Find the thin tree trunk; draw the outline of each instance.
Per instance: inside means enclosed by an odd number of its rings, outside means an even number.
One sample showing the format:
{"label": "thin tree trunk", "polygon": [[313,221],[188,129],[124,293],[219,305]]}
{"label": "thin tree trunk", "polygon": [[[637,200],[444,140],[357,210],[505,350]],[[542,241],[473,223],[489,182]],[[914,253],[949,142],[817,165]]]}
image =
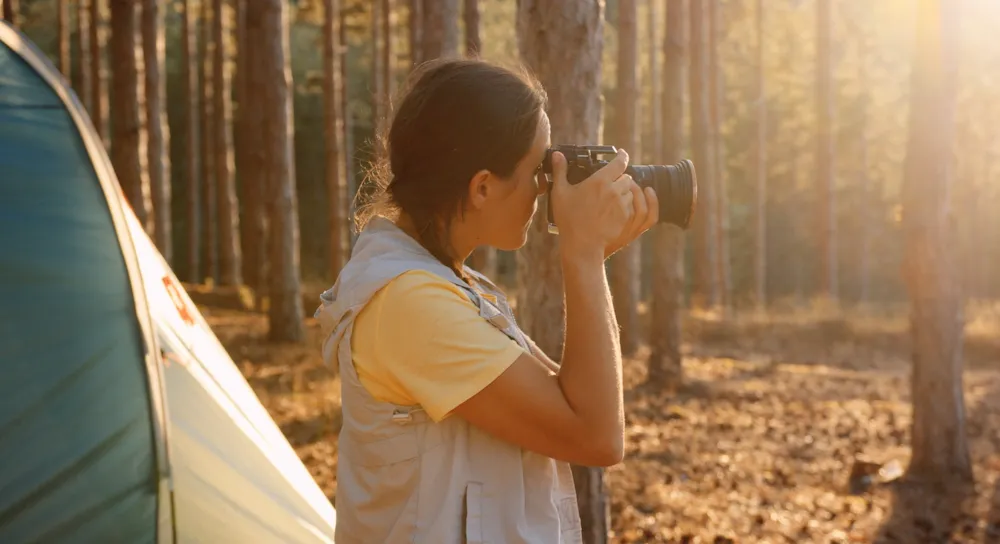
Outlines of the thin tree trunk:
{"label": "thin tree trunk", "polygon": [[[683,305],[684,268],[683,264],[684,244],[683,232],[674,225],[660,223],[652,228],[654,256],[651,278],[653,293],[651,331],[650,335],[651,351],[648,372],[649,382],[669,391],[678,389],[683,382],[681,346],[681,313]],[[687,37],[685,32],[686,26],[685,0],[667,0],[664,26],[663,53],[664,58],[662,95],[663,161],[673,165],[681,159],[684,121],[683,103],[685,62]]]}
{"label": "thin tree trunk", "polygon": [[112,73],[116,110],[112,120],[113,140],[110,157],[117,176],[129,203],[146,232],[154,237],[153,211],[149,176],[146,163],[147,145],[147,134],[144,116],[145,100],[145,87],[143,62],[137,38],[137,4],[131,0],[111,0],[111,20],[112,28],[110,46],[115,68]]}
{"label": "thin tree trunk", "polygon": [[719,287],[717,281],[717,253],[714,249],[716,239],[715,232],[715,166],[711,143],[708,86],[708,43],[707,20],[704,2],[695,1],[690,4],[690,44],[691,48],[689,77],[691,113],[691,139],[693,155],[698,178],[698,198],[693,224],[695,290],[694,303],[698,308],[717,307],[719,303]]}
{"label": "thin tree trunk", "polygon": [[834,187],[834,142],[832,130],[834,111],[832,61],[832,0],[817,0],[817,65],[816,69],[817,101],[817,116],[816,169],[817,191],[819,207],[817,217],[819,221],[820,251],[820,287],[821,295],[835,302],[838,296],[836,216],[836,207]]}
{"label": "thin tree trunk", "polygon": [[382,51],[385,44],[382,38],[382,11],[383,5],[382,0],[374,0],[370,2],[370,14],[371,32],[370,43],[372,48],[371,91],[372,109],[373,113],[372,126],[376,133],[380,133],[385,118],[384,99],[384,89],[383,80],[384,72],[382,64],[384,60]]}
{"label": "thin tree trunk", "polygon": [[185,135],[185,176],[187,180],[185,205],[187,226],[186,260],[188,280],[194,282],[200,281],[200,260],[201,228],[199,203],[201,190],[201,184],[199,164],[200,137],[198,124],[199,100],[199,88],[195,56],[198,50],[196,30],[197,20],[194,10],[194,0],[183,0],[181,26],[181,67],[183,114]]}
{"label": "thin tree trunk", "polygon": [[728,203],[724,141],[721,129],[723,99],[722,86],[722,73],[718,58],[718,49],[720,37],[721,7],[718,2],[707,2],[708,16],[709,80],[710,143],[716,184],[714,208],[715,216],[714,228],[715,232],[714,244],[716,264],[715,274],[719,292],[719,299],[724,311],[728,312],[731,306],[732,287],[729,248],[729,230]]}
{"label": "thin tree trunk", "polygon": [[[517,17],[517,32],[522,61],[538,76],[550,99],[548,115],[551,121],[553,142],[595,142],[601,131],[601,79],[603,43],[603,3],[586,0],[519,0]],[[525,330],[543,351],[556,358],[561,353],[564,336],[564,288],[557,247],[557,237],[546,233],[547,220],[543,217],[533,223],[526,246],[518,252],[518,277],[527,279],[518,298],[532,303],[518,307]],[[585,543],[593,544],[606,542],[610,523],[609,503],[604,482],[604,470],[597,468],[574,466],[573,470]],[[539,204],[540,211],[548,208],[544,196]]]}
{"label": "thin tree trunk", "polygon": [[107,0],[90,0],[90,34],[89,38],[90,46],[90,61],[91,105],[90,116],[93,124],[99,136],[108,150],[111,142],[108,125],[108,98],[107,71],[105,70],[104,51],[107,32],[104,31]]}
{"label": "thin tree trunk", "polygon": [[19,24],[19,15],[20,13],[19,0],[0,0],[2,3],[2,12],[3,18],[16,28]]}
{"label": "thin tree trunk", "polygon": [[[866,305],[870,300],[871,256],[873,215],[875,208],[875,193],[868,178],[869,156],[868,131],[868,122],[870,94],[867,90],[869,84],[867,70],[867,63],[863,55],[859,61],[859,80],[862,94],[859,121],[858,182],[861,187],[861,201],[860,264],[859,268],[860,282],[859,302]],[[868,48],[864,46],[861,53],[868,52]],[[869,40],[862,38],[864,44],[868,45]]]}
{"label": "thin tree trunk", "polygon": [[755,153],[756,192],[755,225],[754,268],[755,303],[758,310],[763,311],[767,304],[766,280],[767,276],[767,202],[768,195],[767,172],[767,99],[765,85],[764,52],[764,0],[756,0],[756,32],[757,36],[756,53],[756,104],[757,126]]}
{"label": "thin tree trunk", "polygon": [[459,56],[458,14],[459,10],[458,0],[423,0],[422,13],[422,60],[426,61],[438,58],[455,57]]}
{"label": "thin tree trunk", "polygon": [[148,130],[148,157],[149,173],[155,230],[155,243],[163,257],[169,264],[173,264],[173,249],[171,215],[170,134],[166,113],[165,35],[164,14],[158,0],[142,0],[142,34],[145,75],[146,107],[146,115]]}
{"label": "thin tree trunk", "polygon": [[[263,33],[263,25],[259,11],[254,11],[250,4],[257,0],[240,0],[244,24],[243,48],[238,53],[245,72],[243,79],[245,105],[241,105],[242,122],[249,129],[242,132],[240,141],[244,149],[244,169],[240,172],[242,183],[242,201],[244,206],[243,239],[246,243],[247,278],[255,293],[256,307],[261,310],[269,288],[268,283],[271,267],[269,261],[268,212],[265,203],[267,197],[266,156],[262,131],[264,122],[261,90],[256,86],[261,79],[259,62],[261,37]],[[249,127],[259,127],[251,131]]]}
{"label": "thin tree trunk", "polygon": [[[641,154],[638,144],[636,116],[636,103],[638,99],[636,72],[638,52],[638,32],[636,0],[618,0],[618,57],[617,62],[616,115],[615,140],[619,146],[637,156]],[[610,259],[610,280],[615,310],[620,330],[620,342],[622,354],[626,356],[634,354],[639,346],[638,315],[640,243],[628,245]]]}
{"label": "thin tree trunk", "polygon": [[92,92],[90,81],[91,72],[90,67],[90,16],[89,7],[91,0],[77,0],[77,29],[76,36],[78,56],[77,70],[75,72],[74,88],[88,113],[93,111]]}
{"label": "thin tree trunk", "polygon": [[479,0],[464,0],[463,13],[465,28],[465,52],[466,56],[474,58],[480,56],[482,49],[482,44],[480,34],[480,23]]}
{"label": "thin tree trunk", "polygon": [[409,49],[410,53],[411,67],[415,67],[422,62],[423,58],[422,50],[423,48],[423,0],[409,0]]}
{"label": "thin tree trunk", "polygon": [[346,262],[349,251],[347,191],[347,178],[344,143],[344,127],[342,105],[343,85],[341,67],[341,57],[338,50],[340,46],[340,9],[339,0],[324,0],[324,36],[323,40],[324,68],[324,104],[325,168],[328,199],[329,237],[329,273],[331,278],[335,280]]}
{"label": "thin tree trunk", "polygon": [[288,7],[283,0],[252,0],[248,6],[248,14],[259,12],[262,34],[248,36],[252,40],[259,40],[259,58],[254,58],[260,70],[255,70],[253,86],[261,93],[259,103],[264,121],[262,147],[266,150],[264,171],[266,176],[267,202],[269,213],[269,244],[271,268],[269,280],[269,339],[279,342],[303,342],[305,337],[300,281],[298,211],[295,183],[292,94],[292,79],[290,61]]}
{"label": "thin tree trunk", "polygon": [[201,0],[200,35],[201,48],[199,72],[201,77],[200,86],[201,95],[199,103],[200,109],[201,156],[200,160],[201,172],[201,221],[202,225],[201,242],[204,282],[219,282],[217,202],[217,185],[215,177],[215,156],[216,150],[214,125],[213,61],[215,45],[212,41],[210,22],[213,15],[211,11],[211,0]]}
{"label": "thin tree trunk", "polygon": [[[348,59],[347,55],[348,51],[347,28],[344,15],[344,9],[342,8],[337,22],[339,26],[341,79],[343,91],[340,96],[342,103],[342,111],[344,131],[344,140],[346,179],[349,216],[348,225],[350,226],[350,218],[354,216],[356,205],[355,198],[357,191],[355,180],[354,141],[354,117],[350,108],[349,91],[350,72],[347,63]],[[349,228],[348,233],[350,241],[349,247],[353,247],[357,234],[354,230]],[[418,5],[421,0],[410,0]]]}
{"label": "thin tree trunk", "polygon": [[393,0],[379,0],[383,3],[380,11],[381,17],[381,29],[382,45],[380,66],[382,70],[382,96],[383,122],[388,120],[391,110],[391,98],[395,91],[394,79],[395,69],[393,60],[394,56],[392,25]]}
{"label": "thin tree trunk", "polygon": [[912,455],[907,474],[916,479],[947,483],[972,481],[972,473],[966,435],[962,375],[963,301],[958,288],[949,194],[952,182],[951,163],[954,141],[959,29],[959,14],[953,3],[936,0],[920,0],[911,81],[910,129],[902,191],[902,222],[904,249],[903,271],[905,284],[911,300],[911,327],[913,342],[912,404]]}
{"label": "thin tree trunk", "polygon": [[239,208],[235,184],[232,127],[232,75],[229,62],[229,49],[227,45],[232,38],[231,12],[227,0],[213,0],[213,96],[214,164],[218,213],[218,223],[220,283],[224,285],[242,285],[242,259],[239,228]]}
{"label": "thin tree trunk", "polygon": [[70,39],[69,22],[69,0],[57,0],[57,35],[58,69],[68,81],[71,77]]}

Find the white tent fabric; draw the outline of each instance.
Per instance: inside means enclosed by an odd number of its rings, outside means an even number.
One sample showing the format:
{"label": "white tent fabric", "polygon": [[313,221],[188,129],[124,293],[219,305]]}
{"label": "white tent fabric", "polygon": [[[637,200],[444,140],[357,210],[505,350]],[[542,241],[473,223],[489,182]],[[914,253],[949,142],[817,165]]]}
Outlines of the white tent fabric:
{"label": "white tent fabric", "polygon": [[[13,102],[5,106],[31,120],[32,111],[64,111],[73,133],[72,145],[81,145],[91,163],[67,167],[92,180],[95,174],[108,208],[94,210],[95,218],[105,222],[109,211],[119,247],[94,247],[92,251],[124,257],[136,320],[146,357],[136,356],[134,365],[145,366],[147,391],[126,392],[150,397],[149,432],[155,442],[155,473],[151,479],[156,499],[156,518],[143,542],[267,543],[334,543],[335,511],[201,315],[128,206],[105,151],[83,107],[62,76],[33,44],[5,22],[0,20],[0,50],[21,64],[4,73],[0,64],[0,81],[17,86],[16,76],[39,87],[43,79],[58,100],[40,106]],[[10,494],[0,477],[0,520],[38,504],[36,496]],[[74,501],[72,496],[59,497],[59,480],[37,482],[51,500]],[[30,372],[32,360],[8,361],[17,372]],[[44,417],[44,401],[31,404],[32,416]],[[43,209],[24,220],[36,220],[53,211]],[[80,181],[76,178],[47,181],[54,184]],[[44,197],[37,197],[38,206],[47,206]],[[25,149],[24,154],[52,151]],[[7,189],[17,187],[9,177]],[[76,210],[77,216],[92,212]],[[0,400],[0,412],[7,407]],[[76,455],[68,448],[64,455]],[[17,235],[31,236],[30,230]]]}

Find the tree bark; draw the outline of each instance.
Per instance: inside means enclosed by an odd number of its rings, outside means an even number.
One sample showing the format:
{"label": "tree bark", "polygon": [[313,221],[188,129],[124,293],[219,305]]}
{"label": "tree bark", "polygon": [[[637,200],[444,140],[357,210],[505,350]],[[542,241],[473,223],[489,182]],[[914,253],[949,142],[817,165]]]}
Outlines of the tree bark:
{"label": "tree bark", "polygon": [[385,117],[384,86],[384,71],[383,67],[384,57],[382,53],[385,42],[382,38],[382,14],[383,4],[382,0],[373,0],[370,4],[371,10],[370,14],[372,58],[371,80],[372,120],[372,127],[377,135],[381,132]]}
{"label": "tree bark", "polygon": [[239,0],[244,24],[241,50],[237,53],[241,59],[240,64],[244,71],[242,78],[244,104],[240,104],[241,122],[248,130],[243,130],[239,141],[243,149],[240,176],[245,220],[241,222],[243,229],[242,239],[246,242],[245,258],[248,284],[254,289],[257,308],[262,308],[263,300],[267,294],[270,271],[268,252],[268,212],[264,204],[267,192],[265,167],[266,155],[262,131],[264,125],[262,97],[258,84],[261,78],[259,65],[260,51],[260,40],[263,30],[259,12],[253,12],[249,5],[256,0]]}
{"label": "tree bark", "polygon": [[817,111],[816,172],[818,204],[817,217],[819,222],[820,274],[820,294],[835,302],[838,297],[836,214],[836,207],[834,187],[834,143],[832,127],[834,113],[832,61],[832,0],[817,0],[817,67],[816,71],[817,99]]}
{"label": "tree bark", "polygon": [[[349,86],[347,82],[351,81],[347,61],[348,46],[347,33],[343,7],[338,19],[340,44],[341,77],[343,90],[341,94],[344,135],[345,162],[346,168],[347,204],[349,212],[348,227],[351,223],[351,219],[354,215],[356,202],[354,198],[357,192],[355,180],[354,135],[355,120],[350,105]],[[349,228],[348,235],[350,241],[349,248],[352,248],[357,235],[353,228]],[[411,0],[411,2],[419,4],[420,0]]]}
{"label": "tree bark", "polygon": [[166,113],[165,40],[164,15],[158,0],[142,0],[142,37],[145,74],[146,114],[148,133],[148,163],[154,221],[155,243],[162,256],[169,264],[173,264],[173,249],[171,215],[170,134]]}
{"label": "tree bark", "polygon": [[409,0],[409,47],[411,67],[415,67],[422,62],[423,58],[423,0]]}
{"label": "tree bark", "polygon": [[78,65],[75,75],[74,87],[85,109],[89,112],[93,112],[90,78],[91,74],[90,63],[90,10],[89,5],[92,0],[77,0],[77,29],[76,36],[78,56]]}
{"label": "tree bark", "polygon": [[[651,281],[653,293],[651,335],[651,352],[648,370],[648,381],[662,389],[677,390],[683,383],[681,344],[684,272],[683,260],[684,250],[683,231],[673,225],[661,223],[652,228],[654,255]],[[684,122],[683,102],[686,47],[687,42],[685,0],[667,0],[665,18],[663,46],[664,59],[662,92],[663,162],[673,165],[681,159]]]}
{"label": "tree bark", "polygon": [[[517,33],[522,62],[535,73],[548,93],[550,104],[548,113],[551,121],[553,143],[596,141],[601,131],[601,79],[603,43],[603,3],[586,0],[519,0],[517,16]],[[543,351],[554,357],[560,357],[564,336],[563,280],[558,257],[558,237],[547,233],[547,217],[541,211],[530,229],[527,245],[518,252],[518,277],[527,279],[518,298],[531,303],[517,306],[525,329]],[[573,466],[585,541],[589,544],[606,542],[609,528],[609,505],[604,482],[604,471],[598,468]],[[547,210],[547,198],[542,196],[538,210]]]}
{"label": "tree bark", "polygon": [[203,279],[207,282],[219,282],[217,203],[217,186],[215,176],[215,166],[216,154],[214,123],[213,69],[214,45],[212,39],[210,23],[213,16],[210,0],[201,0],[200,34],[201,49],[199,70],[201,78],[200,85],[201,94],[199,103],[200,111],[201,155],[200,159],[201,173],[201,221],[202,225],[201,238],[202,261],[204,266]]}
{"label": "tree bark", "polygon": [[194,282],[200,281],[200,249],[201,237],[200,204],[201,183],[199,165],[200,136],[198,124],[199,100],[199,86],[195,56],[198,50],[196,30],[197,20],[194,10],[194,0],[183,0],[181,24],[181,78],[183,83],[181,93],[185,135],[185,158],[184,169],[187,185],[185,205],[187,226],[186,261],[188,280]]}
{"label": "tree bark", "polygon": [[108,111],[107,76],[104,60],[104,48],[107,34],[104,30],[106,9],[102,8],[106,5],[107,0],[90,0],[90,11],[89,24],[90,60],[91,106],[90,115],[93,125],[106,148],[110,149],[110,141],[107,115]]}
{"label": "tree bark", "polygon": [[213,40],[214,44],[213,67],[213,100],[214,160],[218,210],[218,223],[220,283],[224,285],[242,285],[242,260],[239,224],[239,208],[235,184],[232,127],[232,75],[229,65],[229,49],[227,45],[232,37],[230,6],[223,0],[213,0]]}
{"label": "tree bark", "polygon": [[422,13],[422,60],[426,61],[440,58],[455,57],[459,56],[459,40],[458,25],[459,7],[458,0],[423,0]]}
{"label": "tree bark", "polygon": [[[638,32],[636,0],[618,0],[618,48],[617,71],[615,144],[636,156],[630,162],[635,162],[642,151],[638,146],[636,117],[637,113],[635,105],[638,100],[636,69],[638,57]],[[634,354],[639,346],[638,316],[640,244],[634,243],[624,248],[610,259],[610,280],[615,310],[620,330],[620,342],[622,354],[626,356]]]}
{"label": "tree bark", "polygon": [[963,302],[957,282],[955,247],[952,241],[953,220],[950,209],[951,163],[954,141],[959,28],[958,10],[951,3],[938,0],[920,0],[911,83],[909,131],[902,191],[902,225],[904,240],[903,277],[911,302],[911,331],[913,342],[912,404],[912,456],[907,474],[915,479],[936,482],[968,482],[973,479],[965,430],[965,411],[962,380]]}
{"label": "tree bark", "polygon": [[70,39],[69,24],[69,0],[57,0],[57,37],[58,69],[68,81],[71,77]]}
{"label": "tree bark", "polygon": [[695,290],[693,300],[695,307],[714,308],[719,305],[719,287],[717,281],[717,253],[715,249],[715,166],[711,143],[708,88],[708,43],[707,20],[704,2],[694,1],[690,5],[690,44],[691,48],[689,77],[691,114],[691,144],[698,180],[698,198],[693,222]]}
{"label": "tree bark", "polygon": [[10,24],[16,28],[19,24],[19,17],[20,11],[19,4],[19,0],[0,0],[2,4],[2,13],[3,19],[7,20]]}
{"label": "tree bark", "polygon": [[756,104],[757,126],[754,164],[756,179],[754,270],[755,303],[758,310],[763,311],[767,304],[766,278],[767,274],[767,200],[768,196],[767,163],[767,99],[765,85],[764,52],[764,0],[756,0],[756,32],[757,36],[756,53]]}
{"label": "tree bark", "polygon": [[719,292],[719,302],[727,313],[731,306],[732,284],[730,264],[728,203],[724,140],[721,129],[723,99],[722,90],[722,73],[718,58],[718,51],[721,27],[721,7],[719,2],[707,2],[708,23],[709,65],[708,71],[709,80],[710,143],[716,184],[714,208],[715,216],[714,228],[715,232],[714,247],[716,254],[716,265],[715,274]]}
{"label": "tree bark", "polygon": [[478,0],[464,0],[463,13],[465,28],[465,50],[466,56],[475,58],[481,54],[482,48],[480,33],[480,19],[479,4]]}
{"label": "tree bark", "polygon": [[344,126],[341,95],[344,91],[341,68],[340,43],[340,9],[339,0],[324,0],[324,90],[325,168],[328,199],[329,237],[329,275],[335,281],[346,262],[349,253],[347,179],[344,143]]}
{"label": "tree bark", "polygon": [[259,106],[263,117],[263,147],[266,151],[264,167],[269,215],[269,243],[271,270],[269,276],[269,339],[278,342],[303,342],[305,336],[303,307],[300,282],[298,207],[295,183],[292,94],[292,76],[290,66],[290,54],[288,8],[284,0],[254,0],[248,3],[248,18],[251,13],[260,20],[260,34],[248,35],[248,40],[257,40],[259,57],[254,60],[259,69],[254,71],[255,80],[250,84],[260,92]]}
{"label": "tree bark", "polygon": [[389,0],[382,0],[381,16],[382,58],[380,63],[382,70],[382,98],[383,122],[387,122],[391,112],[391,99],[395,91],[395,75],[393,39],[392,26],[393,2]]}
{"label": "tree bark", "polygon": [[111,20],[112,28],[110,46],[115,69],[112,74],[116,110],[112,120],[113,140],[110,158],[126,197],[143,228],[150,236],[154,236],[153,212],[149,177],[146,160],[148,142],[144,116],[145,83],[143,73],[143,62],[137,39],[137,4],[130,0],[111,0]]}

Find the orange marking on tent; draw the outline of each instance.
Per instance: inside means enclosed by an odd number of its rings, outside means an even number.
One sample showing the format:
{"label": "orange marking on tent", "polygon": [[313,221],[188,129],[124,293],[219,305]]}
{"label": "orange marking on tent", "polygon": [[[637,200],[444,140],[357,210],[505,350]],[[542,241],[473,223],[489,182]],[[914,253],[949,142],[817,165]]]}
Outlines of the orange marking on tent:
{"label": "orange marking on tent", "polygon": [[194,326],[195,324],[195,320],[189,311],[177,286],[169,275],[165,275],[162,279],[163,282],[168,294],[174,303],[175,307],[183,321],[189,325]]}

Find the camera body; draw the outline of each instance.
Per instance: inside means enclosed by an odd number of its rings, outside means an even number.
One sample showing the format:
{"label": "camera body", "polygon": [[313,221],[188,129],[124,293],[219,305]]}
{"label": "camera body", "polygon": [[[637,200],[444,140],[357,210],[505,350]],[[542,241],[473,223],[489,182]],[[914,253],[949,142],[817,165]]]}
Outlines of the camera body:
{"label": "camera body", "polygon": [[[685,159],[673,165],[629,165],[625,170],[641,188],[652,187],[657,195],[659,203],[659,222],[673,224],[683,229],[689,228],[697,200],[697,182],[695,168],[690,160]],[[549,233],[558,234],[553,215],[551,193],[552,153],[557,151],[563,154],[567,163],[567,181],[571,184],[580,183],[608,164],[608,160],[598,159],[600,155],[617,155],[618,150],[615,146],[593,145],[564,145],[555,145],[548,149],[542,164],[542,170],[549,180],[549,197],[547,201],[548,227]]]}

